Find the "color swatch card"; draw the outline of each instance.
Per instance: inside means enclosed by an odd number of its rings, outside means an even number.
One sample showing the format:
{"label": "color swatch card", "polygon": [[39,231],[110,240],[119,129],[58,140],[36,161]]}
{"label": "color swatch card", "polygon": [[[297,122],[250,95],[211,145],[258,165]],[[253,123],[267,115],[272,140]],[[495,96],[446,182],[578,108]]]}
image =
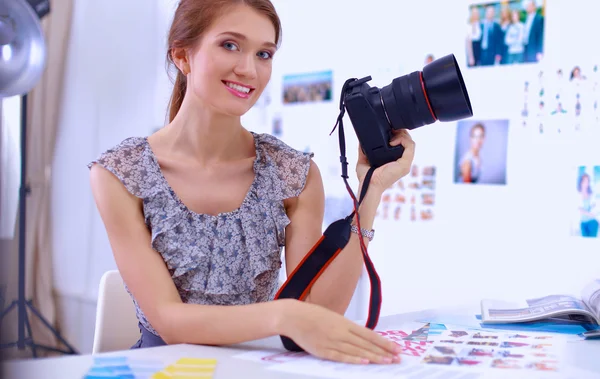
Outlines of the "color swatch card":
{"label": "color swatch card", "polygon": [[166,366],[164,361],[153,359],[138,359],[122,356],[114,357],[95,357],[91,367],[83,378],[86,379],[150,379],[152,375],[161,370]]}
{"label": "color swatch card", "polygon": [[515,332],[501,332],[451,328],[430,339],[431,344],[421,363],[429,365],[452,367],[469,367],[478,371],[499,370],[549,372],[556,372],[560,370],[560,358],[566,343],[565,336],[550,334]]}
{"label": "color swatch card", "polygon": [[182,358],[153,375],[150,379],[207,379],[213,377],[217,361],[214,359],[186,358]]}

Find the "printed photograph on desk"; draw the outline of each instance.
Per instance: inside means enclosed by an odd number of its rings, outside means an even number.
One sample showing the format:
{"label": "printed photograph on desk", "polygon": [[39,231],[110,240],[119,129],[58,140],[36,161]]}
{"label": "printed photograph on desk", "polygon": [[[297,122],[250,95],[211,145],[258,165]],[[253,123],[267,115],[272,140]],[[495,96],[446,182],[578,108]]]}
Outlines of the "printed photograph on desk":
{"label": "printed photograph on desk", "polygon": [[382,220],[387,220],[395,222],[431,222],[434,218],[436,183],[436,167],[432,165],[416,163],[411,168],[411,172],[406,176],[398,181],[384,192],[376,214],[376,218]]}
{"label": "printed photograph on desk", "polygon": [[544,56],[545,40],[544,28],[545,24],[545,5],[544,0],[510,0],[491,2],[487,1],[473,2],[468,9],[467,21],[465,30],[467,67],[477,67],[539,63]]}
{"label": "printed photograph on desk", "polygon": [[322,71],[320,72],[306,73],[287,75],[283,77],[283,104],[308,103],[328,101],[332,101],[333,75],[333,71]]}
{"label": "printed photograph on desk", "polygon": [[505,185],[507,173],[507,160],[509,119],[498,119],[496,120],[462,120],[457,123],[454,168],[454,183],[498,185]]}
{"label": "printed photograph on desk", "polygon": [[387,339],[393,341],[403,349],[400,354],[408,359],[421,358],[427,349],[427,345],[430,343],[428,340],[429,333],[436,334],[439,329],[438,324],[433,326],[427,322],[426,324],[415,322],[405,323],[397,327],[394,327],[378,330],[376,332]]}
{"label": "printed photograph on desk", "polygon": [[446,331],[443,331],[441,336],[435,339],[429,347],[421,363],[427,365],[451,367],[461,366],[472,367],[476,372],[503,369],[537,371],[560,371],[560,356],[565,347],[566,337],[548,334],[521,332],[500,332],[450,328]]}
{"label": "printed photograph on desk", "polygon": [[595,166],[578,166],[577,173],[576,192],[575,190],[572,205],[573,212],[571,226],[571,235],[586,238],[597,238],[598,234],[600,219],[600,165]]}

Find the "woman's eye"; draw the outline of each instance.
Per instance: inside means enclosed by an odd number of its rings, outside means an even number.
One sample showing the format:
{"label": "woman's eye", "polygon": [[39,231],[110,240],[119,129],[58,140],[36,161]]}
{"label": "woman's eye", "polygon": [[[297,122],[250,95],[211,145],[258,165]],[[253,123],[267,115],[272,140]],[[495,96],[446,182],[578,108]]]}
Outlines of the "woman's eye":
{"label": "woman's eye", "polygon": [[270,52],[266,51],[263,51],[258,53],[259,57],[261,57],[263,59],[270,59],[272,58],[272,54]]}
{"label": "woman's eye", "polygon": [[225,42],[224,44],[223,42],[223,47],[229,50],[237,50],[237,46],[234,43],[230,42]]}

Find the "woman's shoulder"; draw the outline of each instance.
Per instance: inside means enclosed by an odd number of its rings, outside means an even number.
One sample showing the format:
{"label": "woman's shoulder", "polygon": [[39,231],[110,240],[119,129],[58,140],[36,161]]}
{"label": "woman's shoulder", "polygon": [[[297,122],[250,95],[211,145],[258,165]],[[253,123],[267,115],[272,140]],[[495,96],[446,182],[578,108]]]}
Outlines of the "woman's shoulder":
{"label": "woman's shoulder", "polygon": [[314,153],[307,151],[302,151],[295,148],[285,142],[277,137],[267,133],[258,134],[254,133],[257,143],[258,147],[264,152],[273,156],[285,156],[289,158],[312,158],[314,155]]}
{"label": "woman's shoulder", "polygon": [[257,144],[257,162],[259,170],[264,176],[269,177],[274,188],[272,190],[277,192],[279,198],[297,197],[305,186],[314,153],[309,151],[301,151],[291,146],[275,136],[266,133],[260,134],[253,133]]}
{"label": "woman's shoulder", "polygon": [[112,173],[122,182],[129,192],[138,197],[144,198],[155,188],[160,181],[160,172],[155,169],[155,163],[149,148],[146,137],[128,137],[102,152],[86,166],[91,169],[96,163]]}
{"label": "woman's shoulder", "polygon": [[143,156],[145,152],[147,144],[147,141],[145,137],[129,137],[111,146],[107,149],[101,152],[98,157],[89,163],[87,167],[91,167],[95,163],[113,161],[124,162],[139,161]]}

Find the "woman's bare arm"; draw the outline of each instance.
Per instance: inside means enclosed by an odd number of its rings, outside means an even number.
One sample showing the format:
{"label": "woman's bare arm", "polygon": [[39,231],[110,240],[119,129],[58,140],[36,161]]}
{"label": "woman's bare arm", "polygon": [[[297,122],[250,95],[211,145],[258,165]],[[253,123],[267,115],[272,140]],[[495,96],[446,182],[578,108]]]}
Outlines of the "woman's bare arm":
{"label": "woman's bare arm", "polygon": [[[289,276],[322,235],[322,228],[324,209],[324,191],[322,179],[317,165],[312,160],[305,188],[299,197],[289,202],[287,212],[291,221],[286,230],[286,265],[287,272]],[[345,314],[356,288],[364,263],[359,238],[356,234],[352,233],[346,246],[315,282],[306,299],[307,302],[320,305],[340,314]],[[359,210],[362,228],[369,229],[373,226],[375,214],[382,194],[374,188],[370,188]],[[365,238],[365,245],[368,246],[368,239]]]}
{"label": "woman's bare arm", "polygon": [[319,305],[288,299],[245,305],[218,306],[183,303],[161,256],[151,248],[151,235],[145,224],[140,200],[129,193],[114,175],[96,164],[91,171],[91,186],[96,203],[106,228],[115,259],[124,281],[153,327],[167,344],[185,343],[209,345],[227,345],[250,341],[276,335],[288,336],[309,353],[321,358],[350,363],[372,362],[381,363],[398,362],[398,349],[395,343]]}
{"label": "woman's bare arm", "polygon": [[236,306],[223,306],[188,304],[183,303],[161,256],[151,246],[151,235],[144,221],[141,200],[129,193],[114,175],[99,165],[94,165],[91,170],[91,187],[96,204],[105,226],[118,268],[125,282],[149,321],[166,343],[217,344],[233,344],[285,333],[283,327],[284,313],[294,306],[293,300],[281,300],[270,302]]}

